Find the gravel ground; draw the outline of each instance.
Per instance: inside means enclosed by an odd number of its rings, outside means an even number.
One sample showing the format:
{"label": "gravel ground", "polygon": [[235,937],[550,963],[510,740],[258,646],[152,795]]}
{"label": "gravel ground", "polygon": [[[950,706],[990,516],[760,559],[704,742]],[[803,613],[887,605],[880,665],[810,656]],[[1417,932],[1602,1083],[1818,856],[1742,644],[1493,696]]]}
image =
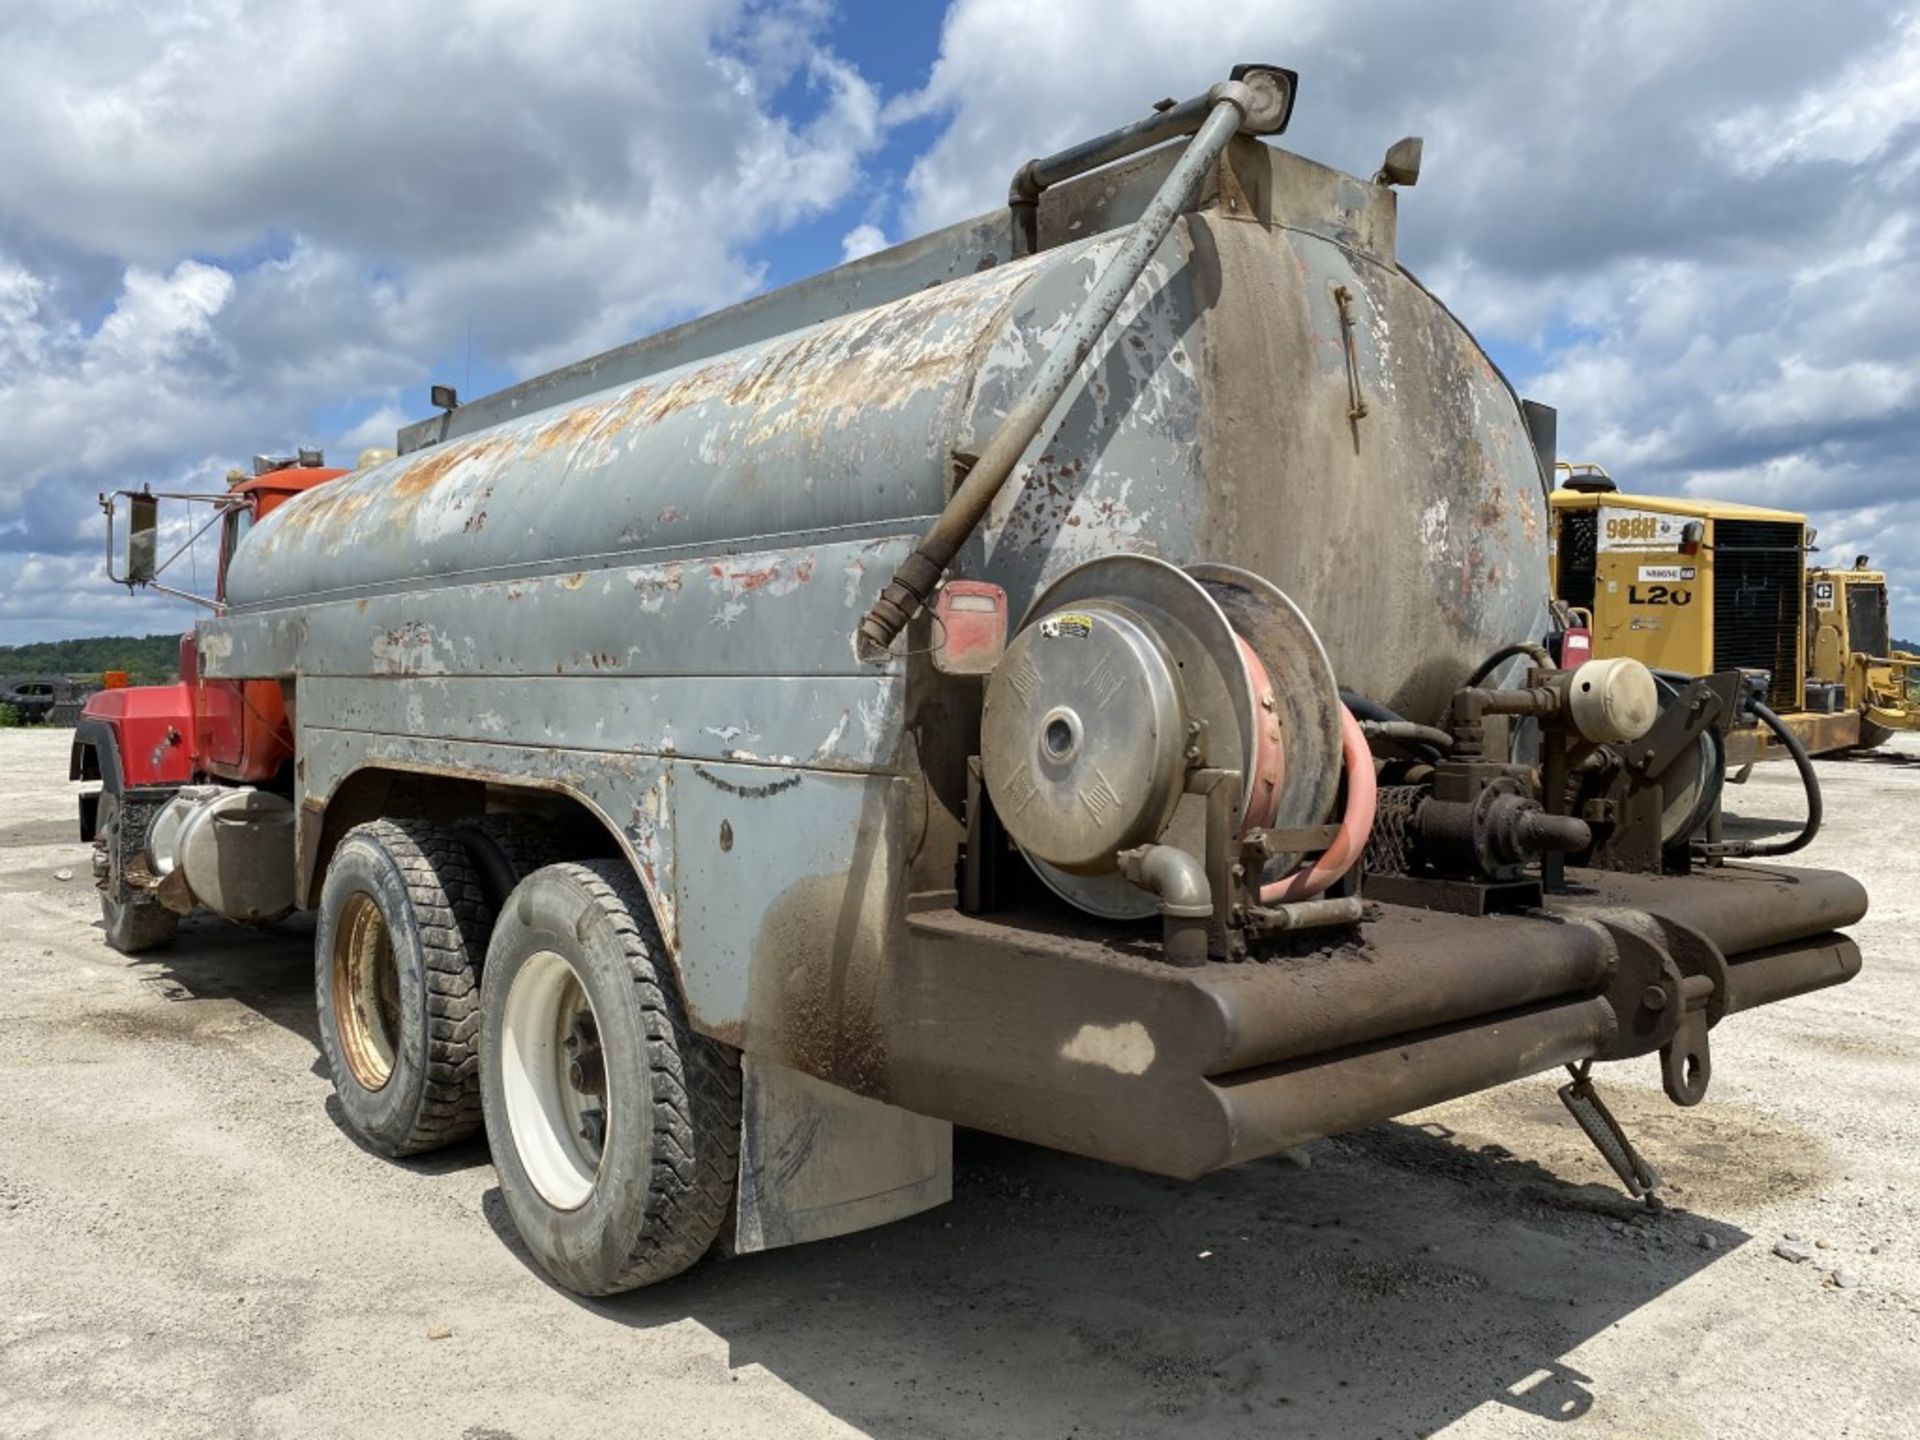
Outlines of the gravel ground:
{"label": "gravel ground", "polygon": [[[1651,1217],[1626,1202],[1541,1077],[1310,1149],[1306,1165],[1274,1160],[1182,1186],[983,1137],[961,1137],[952,1205],[879,1232],[715,1266],[611,1303],[584,1303],[543,1284],[516,1248],[483,1147],[395,1165],[361,1151],[338,1125],[312,1030],[310,925],[253,932],[196,921],[169,950],[131,962],[106,950],[72,812],[63,733],[0,733],[0,1436],[441,1436],[480,1440],[568,1435],[976,1437],[1047,1436],[1910,1436],[1920,1379],[1920,1227],[1915,1226],[1920,1049],[1904,1006],[1913,990],[1920,743],[1860,760],[1821,762],[1829,825],[1805,861],[1852,870],[1869,885],[1875,910],[1858,930],[1867,968],[1854,984],[1734,1019],[1716,1031],[1714,1091],[1696,1111],[1666,1105],[1652,1060],[1603,1071],[1601,1088],[1670,1185],[1675,1210]],[[1800,813],[1791,769],[1770,766],[1732,796],[1736,833],[1769,833]],[[1773,1253],[1790,1233],[1809,1257],[1796,1263]]]}

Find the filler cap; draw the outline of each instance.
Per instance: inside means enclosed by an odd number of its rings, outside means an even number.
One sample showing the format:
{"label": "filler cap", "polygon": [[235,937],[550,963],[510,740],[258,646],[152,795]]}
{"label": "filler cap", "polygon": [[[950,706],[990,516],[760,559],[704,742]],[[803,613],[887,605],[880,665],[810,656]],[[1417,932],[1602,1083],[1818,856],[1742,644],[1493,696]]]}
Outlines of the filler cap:
{"label": "filler cap", "polygon": [[1569,714],[1576,729],[1584,738],[1597,744],[1630,742],[1645,735],[1658,715],[1658,696],[1652,674],[1644,664],[1629,657],[1589,661],[1573,671],[1568,683]]}

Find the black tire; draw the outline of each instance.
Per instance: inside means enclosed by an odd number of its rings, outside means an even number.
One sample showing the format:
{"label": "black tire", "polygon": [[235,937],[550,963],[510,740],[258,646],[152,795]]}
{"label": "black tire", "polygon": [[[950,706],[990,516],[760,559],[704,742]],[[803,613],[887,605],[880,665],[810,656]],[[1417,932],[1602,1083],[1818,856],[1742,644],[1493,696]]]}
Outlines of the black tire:
{"label": "black tire", "polygon": [[350,829],[334,852],[322,889],[315,940],[316,993],[321,1044],[347,1125],[371,1149],[394,1158],[419,1153],[471,1136],[480,1128],[478,1033],[480,1001],[478,969],[492,918],[463,844],[446,827],[432,822],[382,819]]}
{"label": "black tire", "polygon": [[1856,753],[1861,753],[1881,747],[1891,740],[1895,732],[1889,728],[1863,718],[1860,725],[1860,736],[1858,744],[1853,748]]}
{"label": "black tire", "polygon": [[582,857],[557,826],[535,815],[500,813],[454,821],[454,832],[465,848],[477,872],[491,911],[500,914],[510,893],[522,879],[545,866]]}
{"label": "black tire", "polygon": [[130,857],[144,847],[146,827],[163,802],[126,801],[109,791],[101,792],[95,823],[96,871],[101,899],[103,928],[108,945],[121,954],[134,955],[163,946],[174,938],[181,917],[129,883],[126,872]]}
{"label": "black tire", "polygon": [[[485,968],[481,1054],[486,1128],[501,1189],[515,1226],[539,1267],[559,1285],[582,1295],[608,1295],[665,1280],[698,1262],[720,1236],[730,1215],[738,1161],[741,1075],[737,1053],[690,1030],[657,932],[636,880],[621,861],[554,864],[519,884],[496,925]],[[540,1110],[540,1096],[569,1094],[576,1103],[599,1102],[598,1120],[570,1135],[541,1117],[583,1112]],[[541,997],[553,991],[571,998],[555,1010],[556,1018],[576,1017],[567,1039],[578,1039],[583,1015],[591,1044],[567,1049],[558,1025],[544,1024]],[[577,1066],[588,1053],[601,1090],[587,1095],[564,1079],[568,1054]]]}

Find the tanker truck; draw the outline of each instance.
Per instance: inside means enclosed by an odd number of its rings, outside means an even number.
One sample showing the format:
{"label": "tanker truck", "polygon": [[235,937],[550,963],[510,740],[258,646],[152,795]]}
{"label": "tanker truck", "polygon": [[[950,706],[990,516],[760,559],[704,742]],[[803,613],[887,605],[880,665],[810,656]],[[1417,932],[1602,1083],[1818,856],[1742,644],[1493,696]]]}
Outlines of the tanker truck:
{"label": "tanker truck", "polygon": [[[75,764],[102,781],[94,822],[104,903],[219,909],[232,877],[265,865],[285,876],[284,906],[313,911],[319,1039],[345,1124],[373,1151],[407,1156],[484,1130],[510,1217],[533,1260],[562,1287],[600,1295],[662,1280],[701,1259],[846,1234],[950,1199],[953,1125],[1187,1179],[1525,1076],[1568,1067],[1564,1098],[1636,1195],[1658,1183],[1595,1093],[1593,1063],[1650,1056],[1677,1104],[1706,1094],[1712,1028],[1728,1015],[1852,977],[1864,892],[1846,875],[1661,850],[1662,774],[1733,712],[1738,674],[1705,675],[1662,710],[1638,661],[1563,664],[1545,564],[1552,413],[1522,403],[1463,326],[1395,260],[1396,190],[1418,179],[1419,141],[1400,141],[1366,180],[1277,149],[1296,91],[1291,72],[1246,65],[1202,95],[1017,170],[1007,207],[467,404],[445,391],[388,460],[292,495],[238,539],[193,648],[202,681],[274,688],[289,746],[273,774],[138,769],[148,740],[97,742]],[[128,544],[152,554],[150,512]]]}

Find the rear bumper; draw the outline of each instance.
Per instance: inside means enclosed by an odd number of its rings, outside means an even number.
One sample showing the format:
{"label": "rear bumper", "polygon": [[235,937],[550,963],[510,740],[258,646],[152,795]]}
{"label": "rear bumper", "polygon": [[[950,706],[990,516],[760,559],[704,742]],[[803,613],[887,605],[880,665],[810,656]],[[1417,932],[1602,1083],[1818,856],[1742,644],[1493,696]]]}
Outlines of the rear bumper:
{"label": "rear bumper", "polygon": [[[888,1034],[888,1100],[911,1111],[1135,1168],[1188,1178],[1579,1060],[1649,1054],[1673,1038],[1683,977],[1711,976],[1707,1021],[1849,979],[1860,967],[1859,950],[1837,930],[1865,913],[1865,892],[1848,876],[1819,871],[1731,866],[1685,879],[1572,873],[1578,894],[1555,898],[1550,913],[1474,918],[1382,905],[1360,944],[1282,960],[1178,969],[1157,962],[1152,941],[1119,942],[1064,924],[1045,929],[942,910],[910,918],[911,949],[897,971]],[[1648,1008],[1642,997],[1664,985],[1669,1002]]]}

